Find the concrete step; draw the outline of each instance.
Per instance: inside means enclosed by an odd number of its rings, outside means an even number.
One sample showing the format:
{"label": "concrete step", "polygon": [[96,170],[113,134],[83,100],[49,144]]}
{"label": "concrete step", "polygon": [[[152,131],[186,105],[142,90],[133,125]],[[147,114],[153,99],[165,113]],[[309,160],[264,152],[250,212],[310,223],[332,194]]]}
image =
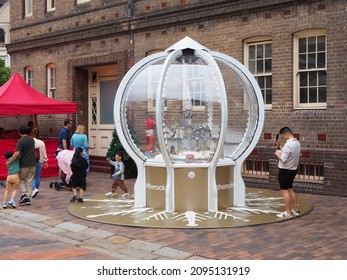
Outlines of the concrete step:
{"label": "concrete step", "polygon": [[105,157],[95,156],[91,156],[89,157],[90,163],[90,170],[96,172],[107,173],[111,174],[111,165],[106,161]]}
{"label": "concrete step", "polygon": [[[95,156],[90,156],[90,171],[103,173],[107,173],[111,176],[113,172],[112,171],[113,169],[111,165],[106,161],[105,157]],[[125,179],[132,179],[137,177],[137,169],[135,164],[133,160],[131,158],[130,160],[124,161],[125,167]]]}

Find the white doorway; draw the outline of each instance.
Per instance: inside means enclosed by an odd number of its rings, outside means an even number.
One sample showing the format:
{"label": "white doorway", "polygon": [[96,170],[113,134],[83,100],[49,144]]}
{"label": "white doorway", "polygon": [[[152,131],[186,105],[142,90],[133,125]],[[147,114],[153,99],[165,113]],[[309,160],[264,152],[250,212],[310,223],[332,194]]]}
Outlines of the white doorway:
{"label": "white doorway", "polygon": [[109,65],[107,66],[89,68],[89,119],[89,144],[96,144],[96,148],[90,151],[90,155],[105,157],[112,138],[112,133],[115,127],[113,114],[114,100],[118,88],[117,79],[117,65]]}

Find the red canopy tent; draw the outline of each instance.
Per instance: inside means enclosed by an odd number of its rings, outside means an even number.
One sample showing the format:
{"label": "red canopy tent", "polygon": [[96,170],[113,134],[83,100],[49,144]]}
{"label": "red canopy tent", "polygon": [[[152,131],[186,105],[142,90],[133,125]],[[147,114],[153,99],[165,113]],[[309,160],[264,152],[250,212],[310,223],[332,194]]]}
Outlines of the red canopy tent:
{"label": "red canopy tent", "polygon": [[[0,87],[0,116],[21,115],[52,114],[60,114],[77,113],[77,104],[73,102],[67,102],[54,99],[45,96],[31,87],[22,79],[18,73],[15,73],[4,85]],[[57,140],[44,140],[49,160],[49,169],[43,169],[41,177],[57,176],[56,165],[54,153],[57,147]],[[0,179],[5,179],[7,174],[7,169],[5,165],[5,161],[4,152],[8,150],[14,152],[17,140],[7,139],[0,139]]]}
{"label": "red canopy tent", "polygon": [[15,73],[4,85],[0,87],[0,115],[23,115],[46,114],[52,114],[77,113],[77,104],[73,102],[67,102],[54,99],[45,96],[31,87],[22,79],[18,73]]}

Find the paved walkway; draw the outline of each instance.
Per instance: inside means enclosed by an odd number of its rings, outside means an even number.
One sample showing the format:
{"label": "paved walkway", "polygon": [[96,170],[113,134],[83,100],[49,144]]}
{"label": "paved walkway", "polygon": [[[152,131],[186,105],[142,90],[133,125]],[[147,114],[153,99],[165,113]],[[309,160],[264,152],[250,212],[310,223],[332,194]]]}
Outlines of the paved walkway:
{"label": "paved walkway", "polygon": [[[214,229],[169,229],[128,227],[97,223],[75,218],[65,211],[72,193],[66,190],[57,191],[48,187],[53,178],[46,178],[42,180],[40,192],[30,206],[20,206],[16,209],[0,209],[0,260],[36,260],[47,259],[51,260],[62,259],[96,260],[115,259],[142,259],[146,260],[155,259],[270,259],[320,259],[347,260],[347,224],[346,220],[347,212],[347,197],[339,197],[304,194],[299,195],[312,202],[315,209],[309,214],[302,217],[284,222],[250,227]],[[106,193],[110,190],[111,179],[107,174],[97,173],[90,173],[88,177],[88,188],[85,196],[100,193]],[[126,182],[131,192],[134,180],[127,180]],[[0,194],[2,198],[4,188],[1,188]]]}

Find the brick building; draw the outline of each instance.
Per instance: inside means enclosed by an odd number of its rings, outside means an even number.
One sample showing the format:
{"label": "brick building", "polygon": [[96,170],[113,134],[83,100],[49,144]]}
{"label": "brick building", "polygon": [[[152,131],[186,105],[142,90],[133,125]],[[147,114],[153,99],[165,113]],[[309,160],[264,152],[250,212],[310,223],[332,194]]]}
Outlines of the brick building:
{"label": "brick building", "polygon": [[6,44],[9,43],[10,37],[9,38],[10,16],[10,9],[9,0],[0,0],[0,59],[4,60],[5,64],[5,66],[10,66],[10,59],[8,54],[7,53]]}
{"label": "brick building", "polygon": [[[225,53],[245,64],[255,76],[262,90],[266,107],[263,135],[255,149],[244,165],[244,174],[248,186],[277,188],[277,172],[272,139],[282,126],[290,126],[303,145],[300,169],[295,185],[298,190],[322,194],[347,195],[347,147],[345,139],[347,132],[347,2],[343,0],[320,1],[314,0],[243,1],[239,0],[130,0],[126,1],[108,0],[18,0],[11,2],[11,42],[7,47],[11,60],[11,71],[20,73],[37,90],[51,97],[78,103],[79,114],[70,116],[73,120],[87,125],[90,142],[98,142],[98,148],[93,150],[94,156],[104,156],[109,144],[114,126],[112,112],[113,100],[118,85],[130,66],[151,53],[164,50],[187,35],[212,50]],[[66,115],[58,116],[37,116],[38,124],[44,136],[56,136]]]}

